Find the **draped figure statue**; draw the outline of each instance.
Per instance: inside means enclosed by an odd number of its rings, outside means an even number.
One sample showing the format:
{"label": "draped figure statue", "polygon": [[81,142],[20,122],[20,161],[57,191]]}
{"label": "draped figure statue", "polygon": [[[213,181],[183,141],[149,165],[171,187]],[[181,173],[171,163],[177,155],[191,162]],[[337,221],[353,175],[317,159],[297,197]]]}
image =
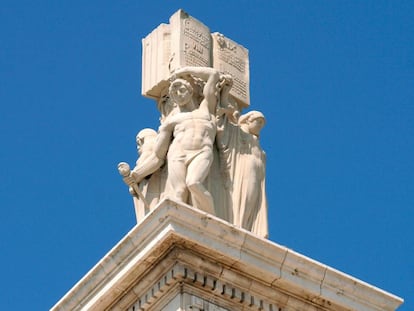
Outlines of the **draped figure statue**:
{"label": "draped figure statue", "polygon": [[227,220],[238,226],[248,230],[262,237],[268,237],[267,209],[267,202],[265,188],[265,165],[266,161],[265,154],[260,145],[259,140],[259,134],[265,123],[265,117],[260,111],[251,111],[239,117],[240,113],[236,103],[229,97],[229,92],[233,84],[231,76],[225,75],[222,76],[221,85],[220,102],[217,111],[217,144],[220,156],[220,164],[221,174],[227,189],[228,193],[227,201],[226,205],[228,210],[225,214],[230,216]]}
{"label": "draped figure statue", "polygon": [[266,159],[265,154],[259,143],[259,133],[265,123],[264,115],[260,112],[256,111],[251,111],[246,114],[241,116],[239,120],[240,129],[239,132],[238,151],[233,186],[234,191],[233,198],[234,223],[263,237],[268,237],[267,210],[267,201],[265,193],[265,167]]}

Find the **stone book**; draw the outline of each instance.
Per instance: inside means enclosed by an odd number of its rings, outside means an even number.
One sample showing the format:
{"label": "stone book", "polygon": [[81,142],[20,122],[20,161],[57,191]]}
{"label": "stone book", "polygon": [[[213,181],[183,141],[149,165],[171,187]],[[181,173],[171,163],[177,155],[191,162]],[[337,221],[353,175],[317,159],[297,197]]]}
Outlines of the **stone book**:
{"label": "stone book", "polygon": [[211,33],[209,28],[196,19],[190,16],[181,9],[171,16],[169,24],[161,24],[142,40],[143,51],[142,64],[142,95],[157,100],[161,97],[162,92],[168,85],[168,79],[175,70],[186,66],[207,67],[212,67],[225,74],[232,75],[234,82],[230,95],[241,109],[249,106],[249,60],[248,49],[219,33]]}

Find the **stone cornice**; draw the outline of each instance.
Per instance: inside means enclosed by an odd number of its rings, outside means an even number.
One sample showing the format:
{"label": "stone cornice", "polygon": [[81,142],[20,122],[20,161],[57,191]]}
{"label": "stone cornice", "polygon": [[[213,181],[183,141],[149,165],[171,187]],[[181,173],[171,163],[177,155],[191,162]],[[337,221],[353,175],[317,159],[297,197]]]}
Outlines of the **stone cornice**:
{"label": "stone cornice", "polygon": [[[157,286],[174,267],[180,271],[172,281],[184,280],[183,268],[196,273],[201,272],[208,282],[214,284],[220,292],[220,284],[244,293],[244,301],[248,301],[251,296],[257,310],[256,304],[282,306],[305,303],[321,310],[353,310],[364,311],[395,310],[403,301],[399,298],[268,240],[259,238],[222,220],[186,205],[165,200],[136,226],[100,261],[54,306],[51,310],[103,310],[118,305],[125,309],[140,300]],[[213,294],[224,299],[232,299],[226,295],[216,294],[213,289]],[[192,284],[197,287],[198,281]],[[147,277],[151,273],[156,276]]]}

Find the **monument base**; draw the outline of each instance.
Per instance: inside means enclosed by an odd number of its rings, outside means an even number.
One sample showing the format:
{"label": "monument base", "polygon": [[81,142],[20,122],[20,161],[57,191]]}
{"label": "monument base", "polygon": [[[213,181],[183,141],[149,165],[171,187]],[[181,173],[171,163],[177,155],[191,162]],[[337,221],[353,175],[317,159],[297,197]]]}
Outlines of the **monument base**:
{"label": "monument base", "polygon": [[268,240],[259,238],[250,232],[236,227],[227,222],[184,204],[177,203],[167,199],[163,201],[137,225],[72,288],[51,310],[111,310],[204,311],[249,310],[278,311],[354,310],[363,311],[394,310],[402,303],[402,299],[313,260]]}

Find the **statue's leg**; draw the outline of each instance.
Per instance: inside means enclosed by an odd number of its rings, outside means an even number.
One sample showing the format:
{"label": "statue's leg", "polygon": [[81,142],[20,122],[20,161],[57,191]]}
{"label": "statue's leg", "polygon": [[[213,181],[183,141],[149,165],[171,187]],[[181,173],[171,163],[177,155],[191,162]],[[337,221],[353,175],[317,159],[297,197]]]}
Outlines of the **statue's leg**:
{"label": "statue's leg", "polygon": [[186,183],[189,190],[192,196],[193,203],[194,207],[195,207],[211,214],[215,215],[214,204],[213,199],[211,195],[208,190],[204,187],[203,183],[209,173],[210,168],[213,160],[212,152],[203,152],[194,158],[189,164],[187,170]]}
{"label": "statue's leg", "polygon": [[167,190],[169,192],[165,194],[169,197],[177,199],[177,200],[188,204],[188,192],[186,182],[186,175],[187,169],[184,160],[169,160],[168,163]]}

